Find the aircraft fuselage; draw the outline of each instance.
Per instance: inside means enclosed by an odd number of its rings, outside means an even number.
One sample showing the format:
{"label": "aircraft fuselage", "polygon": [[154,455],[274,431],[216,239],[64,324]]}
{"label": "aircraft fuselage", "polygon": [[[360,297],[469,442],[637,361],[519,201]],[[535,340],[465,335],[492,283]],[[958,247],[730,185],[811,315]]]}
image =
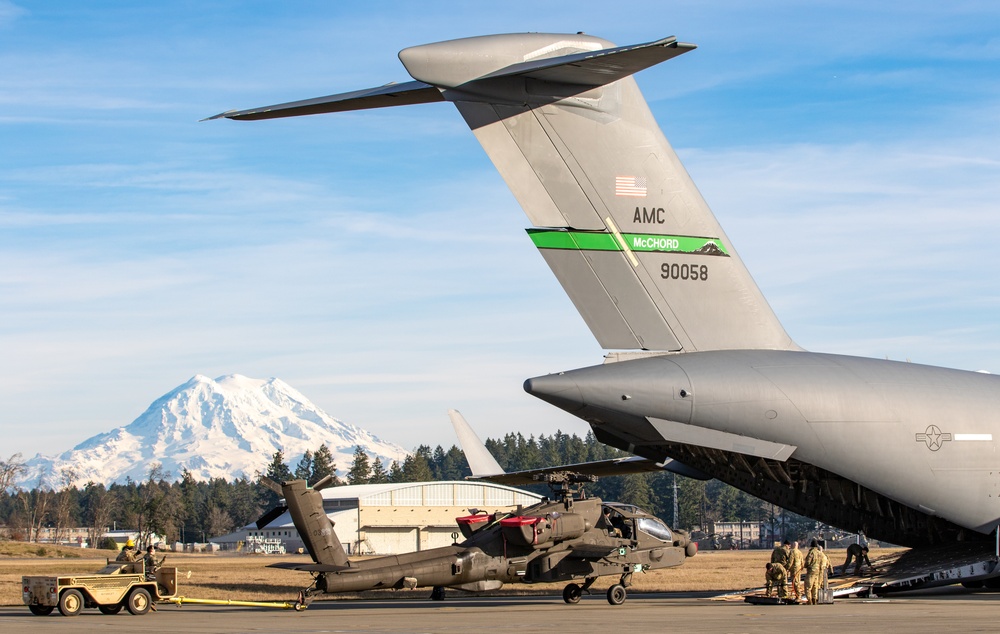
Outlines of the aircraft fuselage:
{"label": "aircraft fuselage", "polygon": [[348,571],[322,573],[317,587],[326,593],[356,592],[376,589],[443,586],[460,587],[471,590],[483,590],[499,587],[503,583],[511,583],[519,580],[518,571],[522,576],[524,572],[523,557],[520,565],[486,555],[481,549],[458,546],[448,546],[425,551],[409,553],[402,555],[381,557],[373,560],[354,562]]}
{"label": "aircraft fuselage", "polygon": [[[754,479],[772,480],[770,489],[784,485],[794,498],[798,483],[793,472],[767,475],[783,463],[812,465],[931,518],[940,518],[962,528],[988,534],[1000,521],[1000,463],[993,434],[1000,408],[1000,376],[884,360],[796,351],[734,350],[652,356],[528,379],[525,390],[590,422],[600,436],[617,438],[619,447],[655,459],[666,455],[728,481],[711,463],[719,460],[700,461],[677,450],[695,444],[729,457],[725,468],[744,462]],[[902,526],[895,534],[867,520],[850,528],[902,544],[937,543],[941,539],[920,537],[923,528]],[[894,519],[898,515],[877,499],[837,500],[843,491],[826,491],[831,503],[872,507],[867,511]],[[779,502],[774,491],[750,490],[771,501]]]}

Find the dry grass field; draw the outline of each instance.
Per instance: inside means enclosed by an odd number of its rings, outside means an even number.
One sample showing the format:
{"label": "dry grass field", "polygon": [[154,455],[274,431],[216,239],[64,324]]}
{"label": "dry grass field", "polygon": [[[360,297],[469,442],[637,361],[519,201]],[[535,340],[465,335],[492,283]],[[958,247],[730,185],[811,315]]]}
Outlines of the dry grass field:
{"label": "dry grass field", "polygon": [[[270,563],[292,560],[295,555],[277,556],[210,554],[167,554],[166,565],[176,566],[180,570],[179,594],[193,598],[268,601],[294,600],[298,592],[311,581],[308,574],[265,567]],[[749,551],[703,551],[682,566],[635,575],[631,592],[685,591],[726,592],[762,586],[764,564],[769,561],[770,551],[753,550]],[[38,575],[93,572],[105,564],[106,558],[116,554],[108,551],[45,547],[41,557],[39,545],[0,543],[0,605],[21,605],[20,579],[22,575]],[[559,594],[565,583],[528,585],[516,584],[506,586],[496,594]],[[387,593],[424,595],[430,591],[422,589],[410,591],[380,591],[366,594],[383,597]],[[594,591],[602,591],[615,582],[617,577],[604,577],[595,584]],[[832,550],[829,555],[836,566],[843,562],[844,550]],[[873,559],[890,551],[872,549]],[[344,598],[358,595],[339,595]]]}

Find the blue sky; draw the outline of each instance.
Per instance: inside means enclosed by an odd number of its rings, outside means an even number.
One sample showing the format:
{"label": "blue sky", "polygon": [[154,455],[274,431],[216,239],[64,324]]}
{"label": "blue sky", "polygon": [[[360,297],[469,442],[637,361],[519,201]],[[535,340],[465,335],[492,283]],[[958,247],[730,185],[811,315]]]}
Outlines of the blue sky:
{"label": "blue sky", "polygon": [[280,377],[335,416],[405,446],[454,443],[445,410],[459,408],[481,434],[586,432],[586,424],[522,392],[525,377],[599,363],[602,352],[524,233],[528,221],[455,110],[447,104],[252,123],[198,120],[221,112],[408,80],[395,54],[408,45],[496,32],[584,31],[624,45],[674,35],[700,48],[636,76],[657,118],[792,337],[808,349],[1000,372],[1000,283],[992,244],[1000,239],[1000,6],[992,2],[582,2],[568,3],[364,2],[0,2],[0,431],[0,455],[60,452],[96,433],[131,422],[156,398],[196,374]]}

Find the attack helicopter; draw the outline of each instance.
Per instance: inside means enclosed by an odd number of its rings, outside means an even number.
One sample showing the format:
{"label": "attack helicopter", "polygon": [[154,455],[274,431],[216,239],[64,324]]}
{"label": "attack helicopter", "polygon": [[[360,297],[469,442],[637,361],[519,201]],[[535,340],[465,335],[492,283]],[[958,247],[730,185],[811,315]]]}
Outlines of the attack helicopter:
{"label": "attack helicopter", "polygon": [[267,516],[287,510],[314,563],[277,562],[270,567],[311,572],[314,582],[300,594],[300,603],[309,604],[317,595],[383,589],[433,588],[431,599],[444,600],[446,587],[475,593],[495,590],[508,583],[568,582],[561,595],[567,604],[576,604],[601,576],[615,575],[620,578],[606,591],[609,604],[623,604],[634,573],[681,565],[687,557],[696,555],[697,547],[684,532],[670,529],[661,520],[632,505],[609,503],[585,494],[581,485],[596,480],[594,475],[550,470],[537,475],[537,481],[547,481],[555,496],[511,512],[492,512],[470,509],[471,514],[456,519],[463,539],[451,545],[423,551],[350,561],[334,530],[334,524],[323,510],[322,489],[332,485],[332,478],[325,478],[311,487],[302,479],[277,483],[265,477],[262,482],[284,498],[284,505]]}

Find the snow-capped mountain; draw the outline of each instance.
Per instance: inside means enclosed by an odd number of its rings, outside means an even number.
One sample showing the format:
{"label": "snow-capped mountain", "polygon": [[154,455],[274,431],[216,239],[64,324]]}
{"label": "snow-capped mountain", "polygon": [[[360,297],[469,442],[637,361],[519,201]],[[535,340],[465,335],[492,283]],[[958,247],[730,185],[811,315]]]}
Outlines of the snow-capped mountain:
{"label": "snow-capped mountain", "polygon": [[107,484],[125,481],[126,477],[139,482],[147,477],[152,463],[159,462],[172,479],[179,479],[185,467],[196,479],[254,477],[255,473],[265,471],[275,452],[281,450],[292,471],[306,450],[313,452],[322,444],[326,444],[334,456],[338,471],[342,473],[351,467],[355,447],[360,445],[372,457],[383,461],[402,460],[409,452],[397,445],[383,441],[364,430],[331,417],[296,390],[277,378],[261,380],[238,375],[223,376],[213,380],[200,374],[158,399],[141,415],[128,425],[93,437],[55,457],[37,455],[27,463],[22,486],[36,486],[40,473],[47,473],[48,486],[58,487],[63,468],[73,468],[78,486],[90,480]]}

